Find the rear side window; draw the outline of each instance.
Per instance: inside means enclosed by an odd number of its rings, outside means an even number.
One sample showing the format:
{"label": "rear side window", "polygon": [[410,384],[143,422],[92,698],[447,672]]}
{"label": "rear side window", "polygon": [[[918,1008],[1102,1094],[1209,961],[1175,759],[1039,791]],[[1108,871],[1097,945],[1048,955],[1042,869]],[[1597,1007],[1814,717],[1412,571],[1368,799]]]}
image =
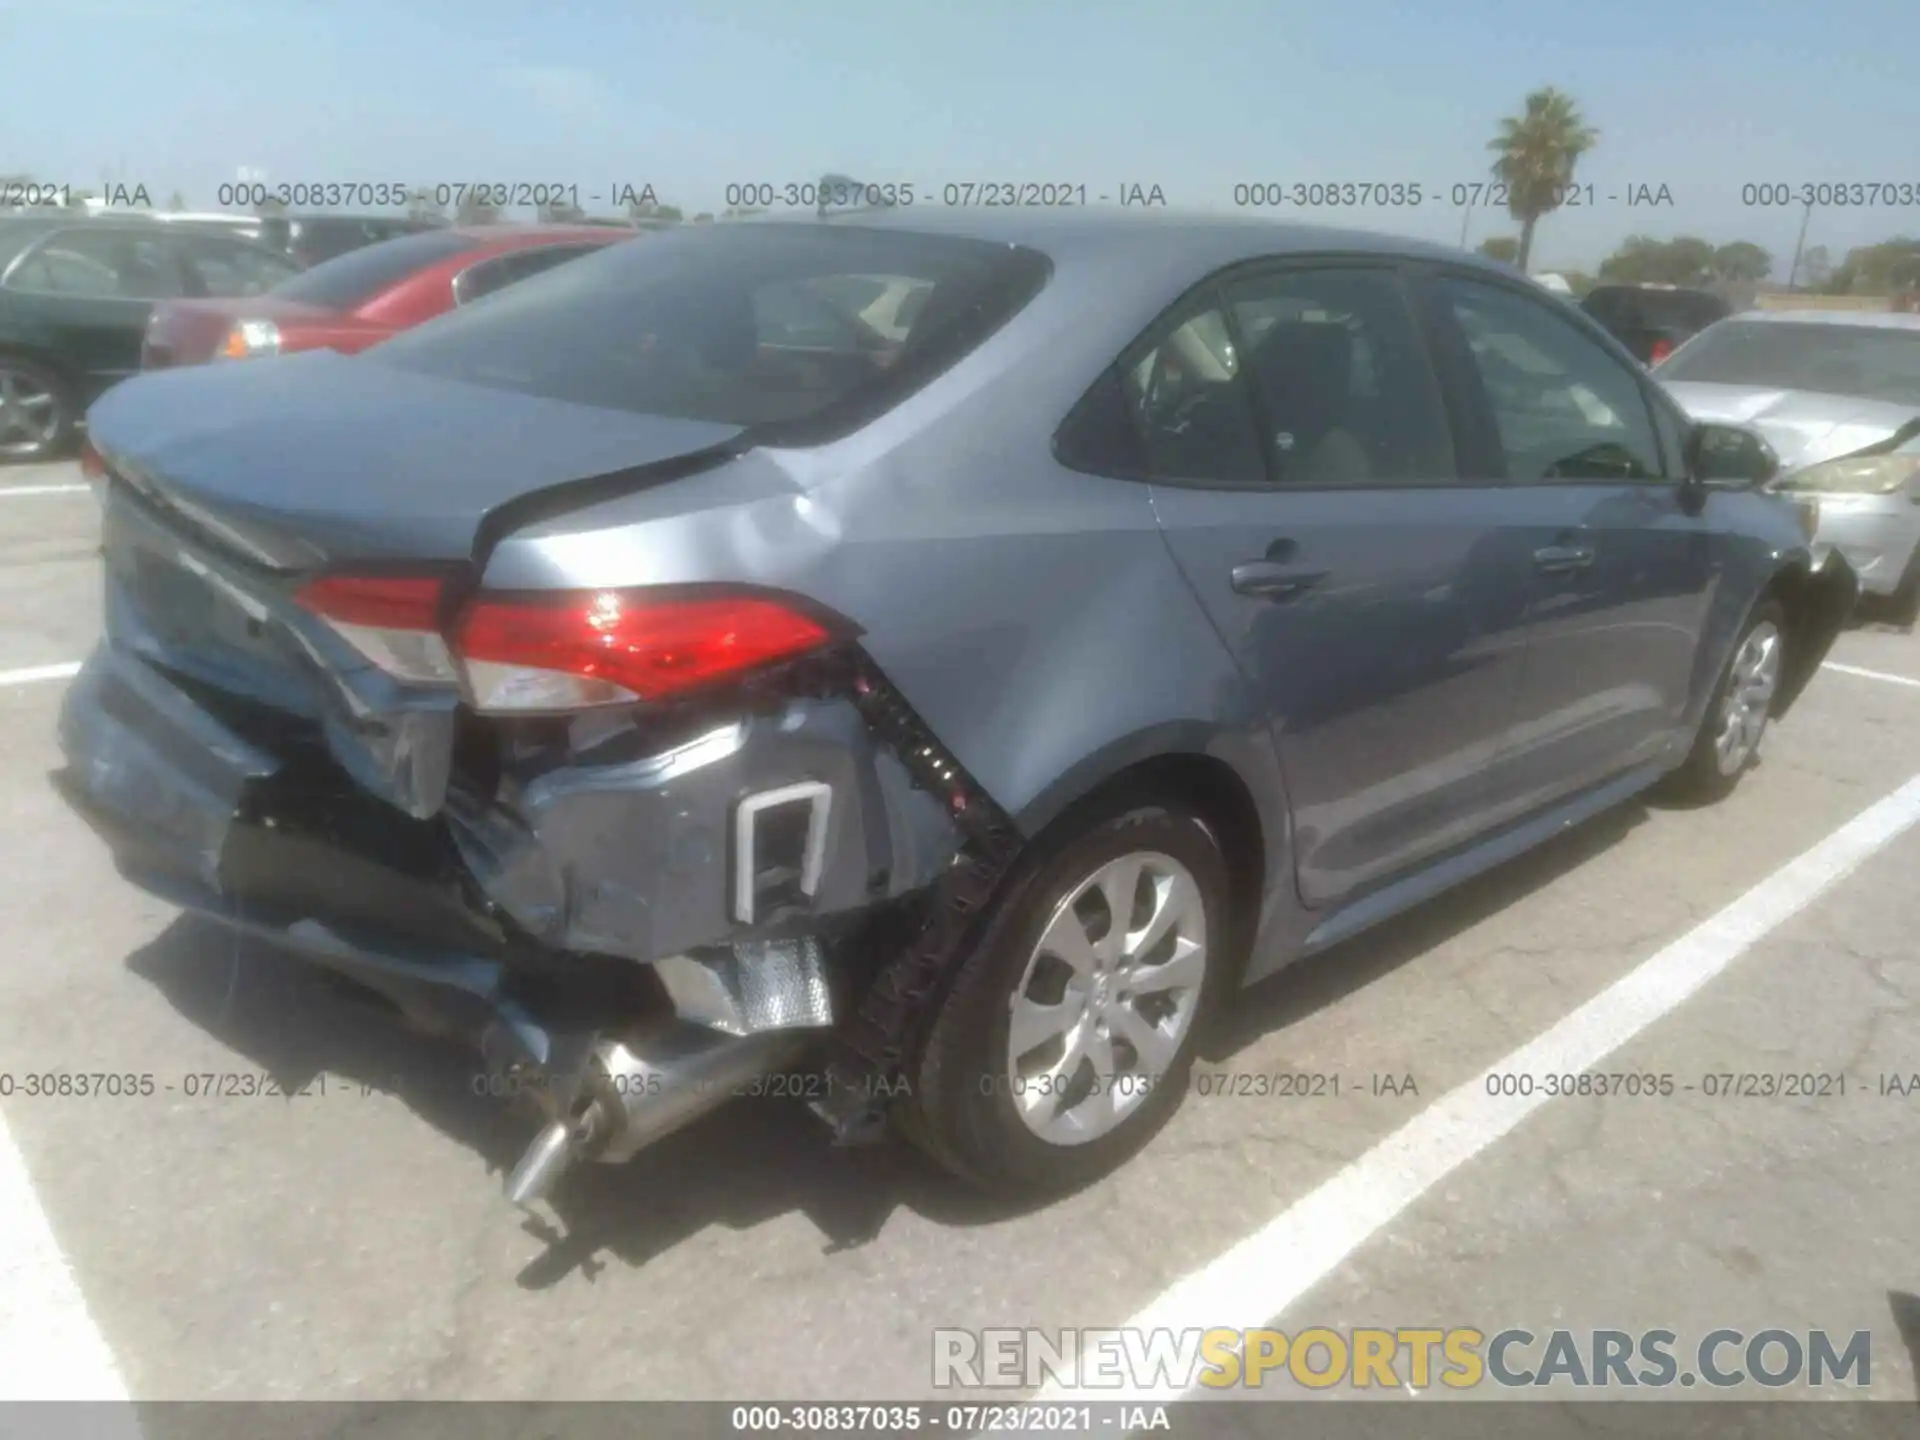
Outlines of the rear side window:
{"label": "rear side window", "polygon": [[1455,472],[1451,438],[1438,384],[1396,275],[1383,269],[1326,269],[1282,270],[1234,282],[1226,290],[1270,442],[1277,483],[1314,487],[1451,480]]}
{"label": "rear side window", "polygon": [[317,265],[275,287],[275,296],[332,310],[352,310],[418,270],[479,246],[477,241],[452,231],[433,231],[403,237],[358,249]]}
{"label": "rear side window", "polygon": [[106,220],[53,234],[14,267],[6,282],[11,289],[87,297],[153,300],[178,298],[186,294],[185,273],[168,236]]}
{"label": "rear side window", "polygon": [[299,273],[292,263],[260,248],[209,235],[183,236],[180,242],[190,268],[198,280],[203,294],[216,297],[257,295]]}
{"label": "rear side window", "polygon": [[1100,475],[1211,488],[1260,488],[1269,482],[1256,423],[1226,318],[1210,288],[1161,317],[1095,384],[1064,419],[1054,440],[1057,459],[1073,468]]}
{"label": "rear side window", "polygon": [[587,255],[600,247],[596,245],[568,245],[556,244],[529,248],[477,263],[454,278],[454,296],[456,303],[464,305],[568,261]]}
{"label": "rear side window", "polygon": [[[822,437],[877,415],[955,362],[1021,309],[1044,284],[1051,267],[1043,255],[1021,247],[907,232],[826,225],[754,224],[672,231],[619,245],[512,286],[484,305],[456,311],[386,342],[364,357],[369,361],[474,384],[595,406],[744,426],[803,426]],[[928,291],[907,324],[891,335],[844,307],[871,292],[851,281],[878,275],[904,277]]]}

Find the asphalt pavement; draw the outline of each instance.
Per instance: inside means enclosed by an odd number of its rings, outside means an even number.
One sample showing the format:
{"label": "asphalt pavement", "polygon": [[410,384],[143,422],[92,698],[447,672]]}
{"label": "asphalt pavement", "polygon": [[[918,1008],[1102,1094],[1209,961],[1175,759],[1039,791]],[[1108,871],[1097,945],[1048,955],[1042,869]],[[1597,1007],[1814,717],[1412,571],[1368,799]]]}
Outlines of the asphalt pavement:
{"label": "asphalt pavement", "polygon": [[[62,670],[85,655],[100,624],[97,510],[71,465],[0,471],[0,820],[12,941],[0,966],[0,1077],[52,1072],[154,1075],[153,1095],[0,1098],[0,1393],[184,1399],[932,1398],[935,1328],[1096,1327],[1193,1310],[1180,1296],[1223,1296],[1222,1324],[1568,1329],[1872,1332],[1871,1396],[1913,1402],[1920,1299],[1920,1078],[1920,827],[1920,640],[1872,624],[1849,632],[1732,800],[1701,810],[1632,804],[1498,873],[1252,991],[1207,1049],[1209,1083],[1138,1160],[1092,1190],[1026,1213],[982,1205],[899,1149],[834,1150],[814,1120],[784,1102],[740,1101],[624,1167],[577,1170],[533,1219],[503,1203],[500,1178],[529,1138],[527,1122],[474,1093],[466,1057],[409,1036],[311,972],[234,942],[130,888],[48,785]],[[1473,1099],[1481,1078],[1542,1042],[1587,1044],[1605,1023],[1608,1071],[1672,1078],[1664,1092],[1555,1097],[1516,1117]],[[1283,1097],[1262,1076],[1338,1077],[1338,1091]],[[1829,1076],[1802,1096],[1738,1077]],[[1874,842],[1819,849],[1864,813]],[[1363,1196],[1329,1220],[1326,1196]]]}

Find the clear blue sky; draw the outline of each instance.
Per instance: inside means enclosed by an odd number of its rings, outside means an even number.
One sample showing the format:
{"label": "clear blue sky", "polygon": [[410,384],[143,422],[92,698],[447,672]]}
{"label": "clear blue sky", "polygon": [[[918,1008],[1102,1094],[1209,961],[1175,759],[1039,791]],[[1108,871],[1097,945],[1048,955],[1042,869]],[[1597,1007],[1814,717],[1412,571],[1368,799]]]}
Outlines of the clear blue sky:
{"label": "clear blue sky", "polygon": [[[1613,0],[1577,5],[1461,0],[1415,8],[1401,0],[1284,6],[1253,0],[958,0],[685,1],[525,0],[0,0],[0,168],[94,188],[105,172],[206,209],[242,165],[264,168],[271,180],[558,181],[601,195],[611,183],[653,183],[664,202],[718,210],[728,181],[800,181],[830,170],[933,187],[969,178],[1158,185],[1178,207],[1229,207],[1236,181],[1414,181],[1430,187],[1486,179],[1486,140],[1531,87],[1553,83],[1573,95],[1603,139],[1578,173],[1600,193],[1598,207],[1549,216],[1537,239],[1537,266],[1591,266],[1629,232],[1756,240],[1787,268],[1801,212],[1743,208],[1743,182],[1920,181],[1920,1]],[[1920,207],[1816,213],[1808,242],[1845,247],[1920,230]],[[1430,199],[1422,209],[1324,212],[1319,218],[1458,241],[1462,213]],[[1670,187],[1673,208],[1629,209],[1604,197],[1641,184]],[[1471,240],[1512,229],[1504,215],[1474,213]]]}

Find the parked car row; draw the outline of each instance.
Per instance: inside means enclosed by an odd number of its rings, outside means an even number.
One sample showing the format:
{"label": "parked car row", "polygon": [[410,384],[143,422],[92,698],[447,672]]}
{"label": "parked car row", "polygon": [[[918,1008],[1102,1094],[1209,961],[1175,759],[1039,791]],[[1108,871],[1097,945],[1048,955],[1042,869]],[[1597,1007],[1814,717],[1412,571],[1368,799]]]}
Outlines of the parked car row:
{"label": "parked car row", "polygon": [[141,370],[219,358],[245,358],[322,346],[353,351],[545,268],[631,236],[629,231],[597,227],[434,227],[351,247],[310,267],[267,245],[205,225],[141,218],[89,218],[55,213],[0,217],[0,459],[34,462],[64,453],[87,406],[115,384]]}
{"label": "parked car row", "polygon": [[[576,1161],[619,1161],[777,1073],[846,1141],[896,1130],[964,1181],[1028,1194],[1077,1185],[1122,1163],[1178,1105],[1204,1019],[1244,987],[1660,784],[1711,799],[1729,793],[1817,669],[1860,586],[1841,546],[1817,556],[1810,508],[1768,491],[1778,458],[1751,428],[1693,421],[1644,365],[1579,310],[1502,266],[1407,240],[1220,218],[919,209],[682,228],[553,265],[551,250],[490,251],[459,230],[371,247],[264,296],[169,307],[148,357],[284,351],[393,325],[410,285],[447,311],[364,350],[160,369],[109,391],[91,410],[88,463],[103,496],[107,633],[65,696],[60,784],[133,882],[366,986],[436,1033],[460,1035],[542,1118],[508,1192],[530,1202]],[[477,305],[459,292],[480,265],[545,266]]]}

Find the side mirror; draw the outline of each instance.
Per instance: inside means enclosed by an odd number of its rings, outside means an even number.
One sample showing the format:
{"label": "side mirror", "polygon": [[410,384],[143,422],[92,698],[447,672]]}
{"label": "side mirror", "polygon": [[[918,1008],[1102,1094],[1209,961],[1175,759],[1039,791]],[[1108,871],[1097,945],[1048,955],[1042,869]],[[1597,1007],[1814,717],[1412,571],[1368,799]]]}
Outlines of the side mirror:
{"label": "side mirror", "polygon": [[1766,485],[1778,475],[1780,467],[1779,457],[1767,440],[1755,431],[1739,426],[1704,423],[1694,426],[1688,436],[1685,458],[1689,482],[1703,487],[1726,489],[1753,489]]}

